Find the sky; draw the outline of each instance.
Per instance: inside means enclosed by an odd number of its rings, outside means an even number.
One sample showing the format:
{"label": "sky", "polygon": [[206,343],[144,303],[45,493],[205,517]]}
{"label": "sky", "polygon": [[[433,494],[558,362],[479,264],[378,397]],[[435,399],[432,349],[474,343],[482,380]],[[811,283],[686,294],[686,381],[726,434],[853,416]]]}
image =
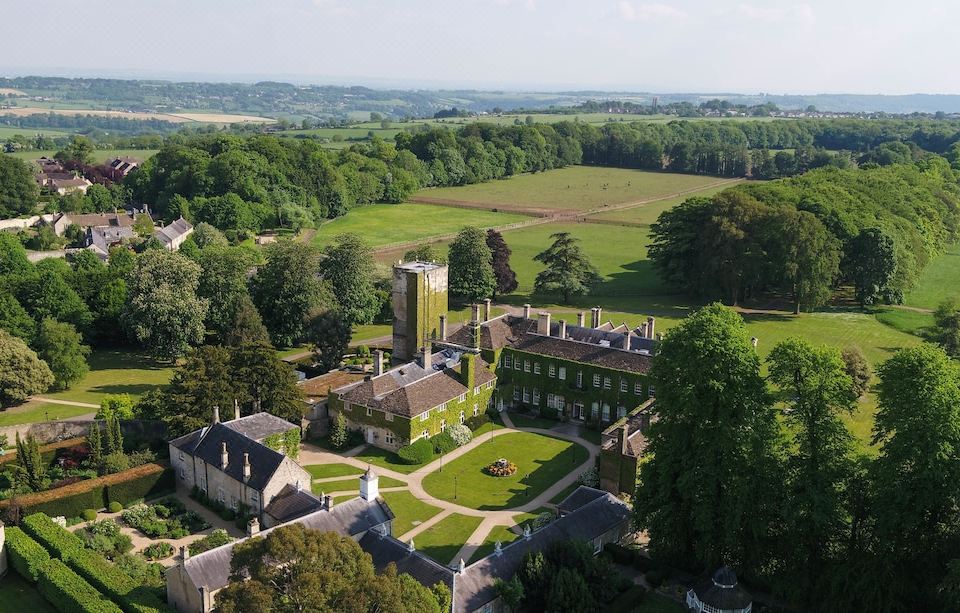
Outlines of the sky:
{"label": "sky", "polygon": [[393,0],[45,0],[1,0],[0,15],[4,35],[0,75],[100,76],[249,81],[268,79],[315,84],[350,84],[406,88],[454,87],[538,91],[593,89],[615,91],[742,93],[960,93],[960,81],[954,65],[960,54],[955,31],[960,22],[959,0],[744,0]]}

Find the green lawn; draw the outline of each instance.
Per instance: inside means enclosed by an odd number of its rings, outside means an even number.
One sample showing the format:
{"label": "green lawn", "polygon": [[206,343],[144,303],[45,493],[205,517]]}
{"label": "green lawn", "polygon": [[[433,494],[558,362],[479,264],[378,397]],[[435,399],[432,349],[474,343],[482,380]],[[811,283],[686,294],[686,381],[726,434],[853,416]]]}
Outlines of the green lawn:
{"label": "green lawn", "polygon": [[904,333],[915,335],[922,338],[934,327],[934,319],[932,314],[928,313],[890,307],[880,309],[875,313],[875,317],[882,323]]}
{"label": "green lawn", "polygon": [[438,508],[421,501],[408,491],[399,491],[395,492],[385,492],[380,494],[389,505],[395,516],[392,524],[394,536],[401,536],[423,522],[438,514],[442,510]]}
{"label": "green lawn", "polygon": [[[442,471],[433,472],[424,478],[423,485],[426,491],[437,498],[455,502],[461,505],[482,510],[496,510],[515,507],[533,499],[588,458],[587,450],[578,444],[534,433],[518,432],[495,437],[445,465]],[[507,477],[494,477],[486,474],[483,469],[499,458],[505,458],[515,463],[518,469],[514,475]]]}
{"label": "green lawn", "polygon": [[948,298],[960,299],[960,243],[949,247],[944,254],[933,259],[921,274],[915,289],[906,295],[905,304],[909,306],[934,309],[942,302]]}
{"label": "green lawn", "polygon": [[499,226],[530,219],[520,215],[419,204],[407,203],[370,205],[356,208],[345,215],[322,225],[313,238],[313,243],[322,246],[328,244],[335,235],[349,232],[361,234],[371,246],[423,239],[433,236],[456,233],[464,226],[473,225],[483,227]]}
{"label": "green lawn", "polygon": [[136,352],[115,350],[99,350],[92,353],[89,360],[90,370],[86,377],[66,391],[44,394],[43,397],[97,404],[107,395],[127,393],[136,399],[148,391],[169,382],[173,372],[170,365],[157,363],[153,358]]}
{"label": "green lawn", "polygon": [[365,471],[352,465],[340,463],[333,463],[331,464],[307,465],[302,467],[311,475],[312,479],[317,479],[356,475],[357,477]]}
{"label": "green lawn", "polygon": [[[313,482],[312,489],[314,493],[325,492],[335,492],[359,490],[359,478],[348,479],[333,481]],[[380,488],[405,487],[407,484],[399,480],[384,476],[380,476],[378,480]]]}
{"label": "green lawn", "polygon": [[20,406],[10,408],[0,411],[0,426],[5,426],[34,423],[52,420],[66,420],[77,416],[96,412],[96,409],[89,408],[38,402],[29,402]]}
{"label": "green lawn", "polygon": [[69,136],[71,132],[62,130],[42,128],[28,128],[18,127],[0,126],[0,138],[6,139],[16,135],[20,135],[28,137],[34,137],[39,134],[49,137],[62,137]]}
{"label": "green lawn", "polygon": [[620,203],[640,201],[663,197],[693,189],[698,189],[722,180],[715,177],[588,166],[571,166],[566,168],[531,174],[524,174],[502,180],[464,186],[426,189],[417,193],[418,197],[451,201],[482,203],[506,209],[519,208],[586,210]]}
{"label": "green lawn", "polygon": [[423,464],[412,465],[401,463],[394,452],[385,450],[369,444],[362,452],[354,458],[364,462],[392,470],[400,473],[407,474],[414,472],[423,466]]}
{"label": "green lawn", "polygon": [[20,611],[28,611],[32,613],[56,613],[56,609],[43,598],[37,589],[26,581],[10,568],[5,577],[0,580],[0,612],[9,613]]}
{"label": "green lawn", "polygon": [[733,184],[715,187],[711,187],[676,198],[670,198],[641,205],[627,209],[592,214],[589,219],[618,222],[624,222],[632,224],[649,225],[655,222],[661,213],[681,203],[689,198],[698,197],[709,197],[734,185]]}
{"label": "green lawn", "polygon": [[445,565],[451,564],[455,556],[482,521],[482,517],[467,516],[456,514],[452,514],[414,538],[416,549],[438,562]]}
{"label": "green lawn", "polygon": [[481,559],[494,552],[496,542],[499,541],[504,546],[520,537],[519,535],[512,531],[509,526],[499,525],[493,528],[490,532],[482,545],[478,548],[467,562],[469,564]]}

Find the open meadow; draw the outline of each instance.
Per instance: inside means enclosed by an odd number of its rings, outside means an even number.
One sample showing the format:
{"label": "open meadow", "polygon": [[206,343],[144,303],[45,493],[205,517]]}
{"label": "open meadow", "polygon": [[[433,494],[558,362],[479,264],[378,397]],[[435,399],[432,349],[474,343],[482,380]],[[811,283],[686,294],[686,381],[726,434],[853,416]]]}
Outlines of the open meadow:
{"label": "open meadow", "polygon": [[[97,149],[93,151],[94,162],[103,163],[116,157],[130,157],[141,160],[145,160],[156,154],[158,150],[154,149]],[[57,150],[33,150],[31,151],[22,151],[3,154],[12,156],[23,160],[30,161],[38,160],[42,157],[52,158],[56,154]]]}
{"label": "open meadow", "polygon": [[906,295],[905,302],[907,306],[926,309],[934,309],[945,300],[951,298],[960,300],[960,244],[956,244],[949,247],[946,252],[930,262],[921,275],[914,290]]}

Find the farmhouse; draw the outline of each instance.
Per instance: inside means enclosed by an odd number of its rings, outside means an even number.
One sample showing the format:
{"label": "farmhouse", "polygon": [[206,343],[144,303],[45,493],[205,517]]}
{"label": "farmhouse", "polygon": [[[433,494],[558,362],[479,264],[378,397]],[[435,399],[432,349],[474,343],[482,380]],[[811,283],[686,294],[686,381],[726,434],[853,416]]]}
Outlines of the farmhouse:
{"label": "farmhouse", "polygon": [[185,240],[193,233],[193,225],[181,217],[168,225],[158,229],[154,232],[154,236],[160,241],[164,248],[170,251],[177,251]]}
{"label": "farmhouse", "polygon": [[96,226],[92,227],[88,227],[84,241],[84,247],[92,251],[102,258],[106,259],[109,255],[110,248],[121,243],[125,240],[129,240],[137,236],[132,226]]}

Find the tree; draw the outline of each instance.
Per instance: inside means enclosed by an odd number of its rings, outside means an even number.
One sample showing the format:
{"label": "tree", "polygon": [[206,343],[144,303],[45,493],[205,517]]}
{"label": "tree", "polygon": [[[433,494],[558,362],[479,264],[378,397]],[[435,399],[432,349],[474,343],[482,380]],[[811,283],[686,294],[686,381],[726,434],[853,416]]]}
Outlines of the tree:
{"label": "tree", "polygon": [[482,229],[471,226],[463,228],[450,244],[448,253],[449,271],[449,292],[466,302],[475,302],[491,296],[495,290],[496,282],[491,261],[492,254],[486,243],[486,234]]}
{"label": "tree", "polygon": [[87,359],[90,354],[90,347],[82,343],[82,337],[72,325],[47,318],[41,322],[33,345],[39,358],[46,362],[54,376],[54,388],[63,390],[67,388],[84,377],[89,370]]}
{"label": "tree", "polygon": [[268,343],[254,343],[240,346],[232,350],[231,369],[236,391],[236,395],[241,403],[252,407],[252,412],[264,411],[297,424],[303,419],[303,392],[297,384],[297,378],[291,366],[279,358],[274,348]]}
{"label": "tree", "polygon": [[29,396],[44,392],[54,384],[54,377],[47,364],[43,361],[20,339],[12,336],[5,331],[0,330],[0,406],[5,407],[25,401]]}
{"label": "tree", "polygon": [[194,227],[194,231],[191,235],[190,239],[195,243],[198,248],[202,250],[208,247],[220,247],[224,248],[229,246],[229,242],[220,230],[209,224],[204,222],[200,222]]}
{"label": "tree", "polygon": [[569,232],[558,232],[549,237],[554,240],[550,247],[533,258],[547,267],[537,275],[534,285],[534,292],[540,294],[548,294],[559,293],[565,304],[569,304],[571,296],[588,294],[592,286],[601,280],[599,274],[579,245],[577,240]]}
{"label": "tree", "polygon": [[338,412],[330,430],[329,441],[332,448],[338,450],[342,449],[346,446],[348,439],[348,435],[345,418],[341,412]]}
{"label": "tree", "polygon": [[516,575],[507,580],[503,580],[497,577],[494,582],[494,587],[498,595],[506,606],[511,610],[519,610],[525,594],[523,584]]}
{"label": "tree", "polygon": [[175,370],[167,392],[167,400],[163,414],[157,416],[166,423],[171,436],[178,436],[200,428],[211,423],[214,407],[218,407],[221,411],[228,411],[238,399],[230,361],[230,352],[226,348],[218,346],[202,346],[193,350]]}
{"label": "tree", "polygon": [[816,216],[805,210],[786,215],[790,220],[781,225],[777,223],[777,232],[780,237],[785,254],[784,261],[784,279],[794,298],[794,314],[799,314],[802,307],[813,308],[823,305],[830,299],[834,280],[838,277],[840,268],[840,252],[839,243]]}
{"label": "tree", "polygon": [[324,249],[324,258],[320,264],[320,275],[329,282],[335,298],[339,305],[339,310],[349,324],[358,325],[371,323],[381,308],[374,284],[374,265],[373,252],[359,235],[347,233],[334,237],[333,242]]}
{"label": "tree", "polygon": [[404,253],[403,260],[407,262],[414,261],[431,262],[441,264],[447,264],[447,256],[441,252],[432,245],[424,244],[416,247]]}
{"label": "tree", "polygon": [[93,319],[92,313],[76,291],[68,285],[63,274],[52,268],[40,268],[36,277],[25,277],[21,280],[18,298],[24,307],[38,322],[48,318],[71,324],[82,333],[88,332]]}
{"label": "tree", "polygon": [[862,306],[873,304],[880,300],[891,302],[902,302],[902,295],[898,295],[892,286],[897,264],[894,242],[890,236],[877,227],[863,230],[849,242],[846,252],[848,274],[854,285],[856,298]]}
{"label": "tree", "polygon": [[155,229],[154,223],[149,215],[137,215],[133,225],[134,230],[139,237],[146,238],[153,236]]}
{"label": "tree", "polygon": [[64,162],[72,162],[83,165],[88,165],[92,163],[93,159],[93,152],[95,148],[92,141],[88,137],[81,135],[74,135],[70,141],[66,148],[57,152],[54,157],[59,161]]}
{"label": "tree", "polygon": [[110,421],[115,417],[120,420],[130,420],[134,419],[134,403],[132,398],[127,394],[113,394],[105,397],[101,400],[100,407],[94,419]]}
{"label": "tree", "polygon": [[596,601],[590,592],[586,582],[580,574],[570,568],[559,568],[557,573],[551,579],[545,602],[545,610],[551,612],[575,612],[586,613],[598,610]]}
{"label": "tree", "polygon": [[[23,245],[14,234],[7,232],[0,232],[0,279],[6,277],[10,279],[17,279],[28,274],[34,269],[28,258],[27,253]],[[0,159],[11,157],[9,156],[2,156]]]}
{"label": "tree", "polygon": [[795,600],[808,602],[823,592],[824,568],[840,561],[837,555],[844,551],[848,532],[846,523],[848,512],[844,494],[854,475],[852,456],[852,437],[840,417],[851,414],[856,397],[839,350],[825,346],[815,347],[802,340],[791,338],[776,345],[768,357],[770,378],[778,387],[788,408],[786,420],[793,434],[793,448],[787,464],[784,555],[792,561],[784,584]]}
{"label": "tree", "polygon": [[936,589],[948,561],[955,557],[960,537],[960,383],[958,367],[941,348],[926,344],[901,350],[879,367],[879,408],[875,416],[874,441],[881,448],[875,463],[876,566],[870,576],[884,592],[883,600],[891,610],[936,610]]}
{"label": "tree", "polygon": [[779,508],[778,493],[782,484],[780,458],[783,442],[775,414],[771,409],[765,383],[760,374],[760,362],[740,315],[719,304],[712,304],[687,317],[664,338],[650,374],[657,389],[658,420],[649,427],[648,459],[642,466],[634,505],[636,526],[649,531],[651,552],[655,556],[681,565],[714,567],[727,562],[747,571],[757,571],[769,558],[774,547],[772,533]]}
{"label": "tree", "polygon": [[255,611],[340,611],[347,613],[364,613],[375,610],[394,613],[439,613],[439,606],[431,591],[406,575],[397,575],[395,566],[390,565],[383,574],[377,575],[370,558],[353,539],[333,533],[311,530],[300,524],[288,524],[275,529],[266,535],[247,540],[234,547],[231,562],[231,583],[216,595],[216,610],[237,613],[251,610],[251,603],[257,603]]}
{"label": "tree", "polygon": [[118,415],[114,414],[111,419],[106,420],[107,435],[106,448],[107,453],[104,459],[109,463],[109,456],[123,455],[123,438],[119,419]]}
{"label": "tree", "polygon": [[244,293],[235,303],[232,318],[232,322],[227,328],[222,338],[223,342],[229,346],[238,346],[250,343],[270,343],[269,334],[261,319],[260,315],[248,294]]}
{"label": "tree", "polygon": [[845,365],[845,371],[851,380],[853,392],[857,398],[862,397],[869,389],[872,376],[872,372],[864,354],[860,348],[854,346],[844,348],[841,355]]}
{"label": "tree", "polygon": [[199,262],[201,270],[197,287],[197,296],[209,303],[206,320],[206,327],[220,337],[229,334],[239,302],[248,295],[247,284],[247,274],[253,263],[253,255],[248,249],[232,247],[207,247],[199,254]]}
{"label": "tree", "polygon": [[14,465],[13,478],[16,483],[26,487],[35,492],[41,491],[46,488],[47,482],[45,477],[46,469],[39,447],[39,443],[31,434],[27,434],[25,439],[21,439],[19,432],[16,432],[16,444],[17,454]]}
{"label": "tree", "polygon": [[290,347],[303,337],[305,322],[309,314],[330,302],[329,291],[318,277],[320,254],[317,250],[307,244],[289,241],[280,241],[268,246],[266,252],[267,262],[258,271],[251,283],[251,297],[261,315],[273,342],[278,347]]}
{"label": "tree", "polygon": [[87,444],[90,450],[89,463],[100,475],[102,470],[104,453],[101,429],[98,421],[94,420],[91,424],[88,431]]}
{"label": "tree", "polygon": [[128,287],[128,300],[122,315],[122,322],[132,339],[142,344],[160,356],[175,358],[184,354],[190,346],[202,342],[204,333],[204,322],[209,304],[207,300],[197,297],[197,291],[201,270],[199,265],[176,253],[164,250],[147,251],[139,257],[129,276]]}
{"label": "tree", "polygon": [[512,252],[503,237],[501,233],[492,228],[487,231],[486,243],[492,254],[492,266],[496,282],[494,296],[508,294],[516,290],[518,286],[516,275],[510,266],[509,259]]}
{"label": "tree", "polygon": [[35,333],[35,329],[36,325],[34,321],[11,293],[0,292],[0,329],[4,330],[12,335],[17,337],[27,342],[31,342]]}
{"label": "tree", "polygon": [[351,326],[347,322],[337,311],[327,310],[314,316],[309,321],[305,336],[305,341],[312,346],[314,357],[319,367],[325,371],[333,370],[339,366],[349,344],[352,334]]}
{"label": "tree", "polygon": [[37,203],[39,192],[30,164],[12,156],[0,156],[0,218],[8,218],[32,211]]}
{"label": "tree", "polygon": [[952,357],[960,357],[960,304],[954,299],[949,299],[938,305],[934,313],[934,337],[938,344]]}

